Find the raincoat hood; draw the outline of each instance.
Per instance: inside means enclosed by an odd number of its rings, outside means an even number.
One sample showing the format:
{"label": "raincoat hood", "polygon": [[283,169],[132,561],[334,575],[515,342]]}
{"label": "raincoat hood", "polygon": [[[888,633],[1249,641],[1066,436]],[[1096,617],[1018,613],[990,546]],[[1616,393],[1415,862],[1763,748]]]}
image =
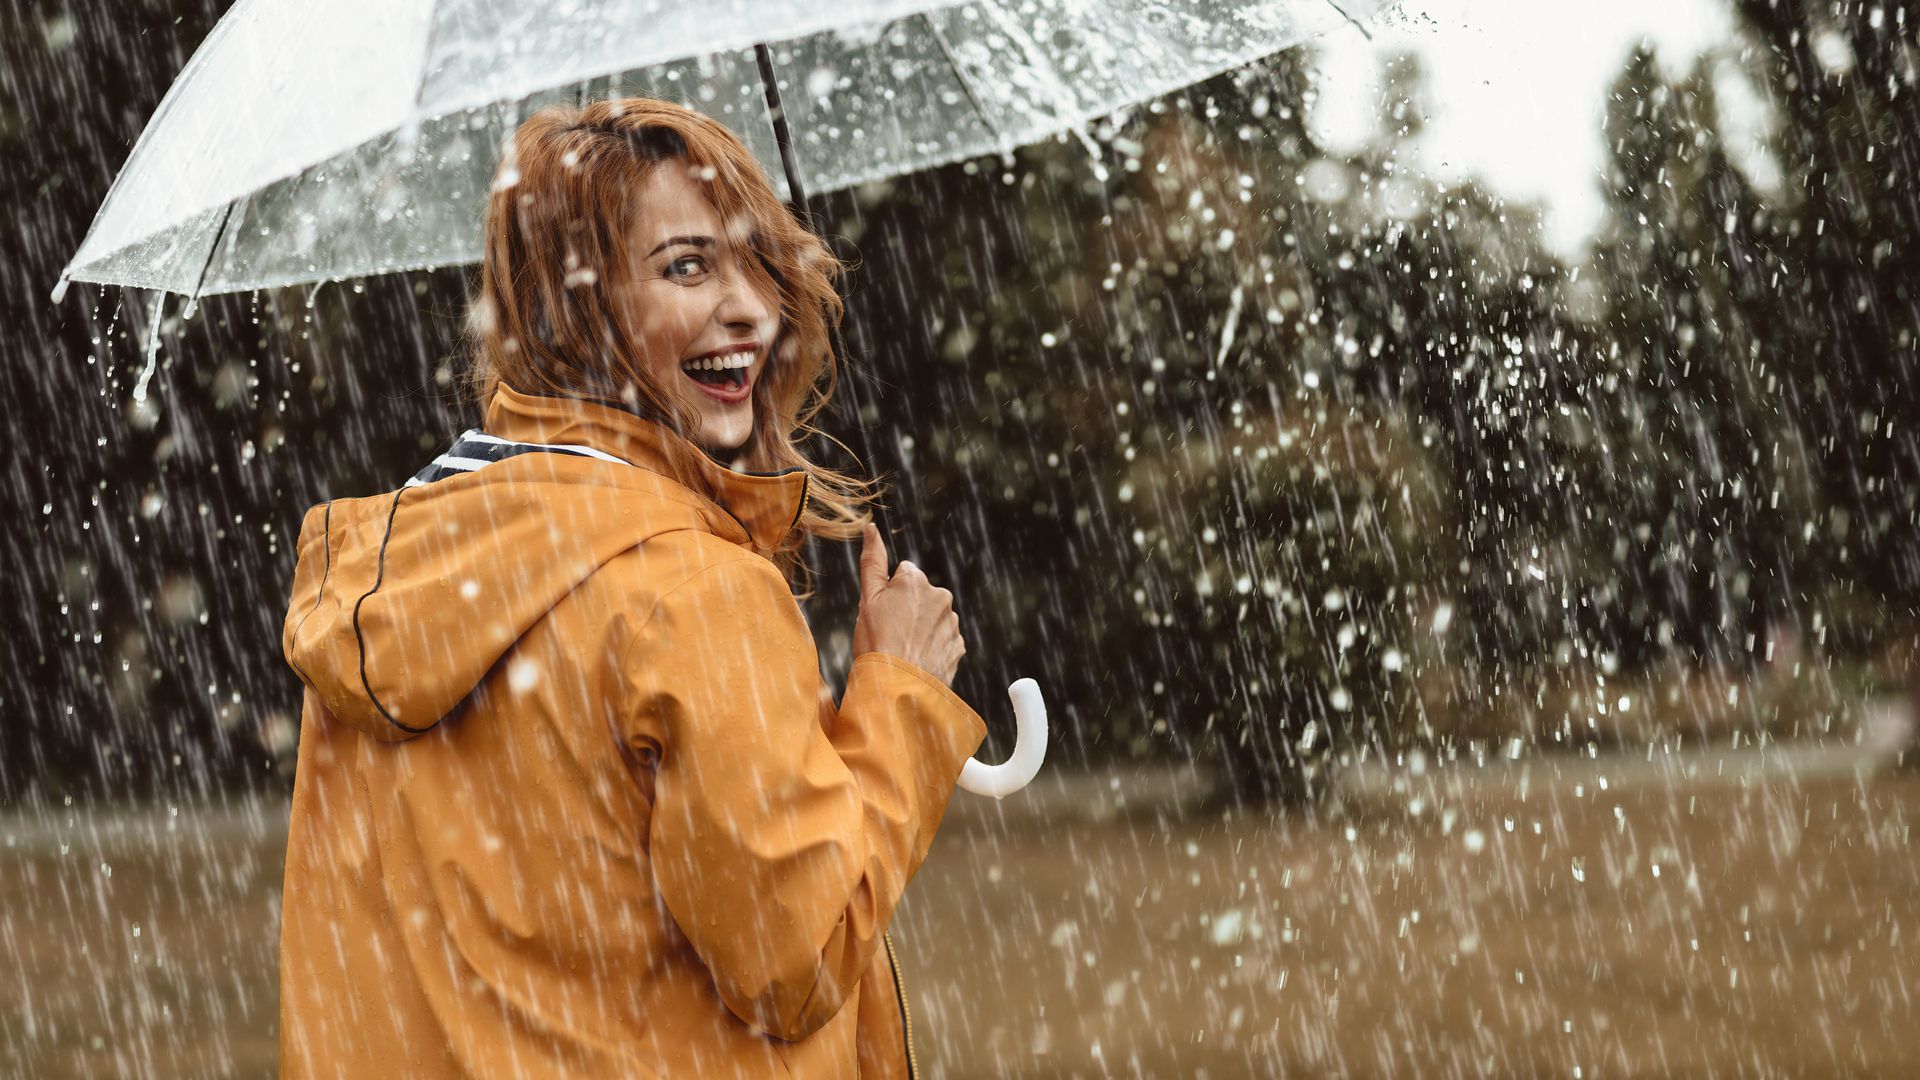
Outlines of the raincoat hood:
{"label": "raincoat hood", "polygon": [[[282,646],[289,663],[337,720],[381,741],[401,741],[425,734],[456,710],[531,627],[605,563],[663,532],[695,528],[767,555],[797,524],[809,482],[802,467],[770,474],[733,471],[664,426],[601,402],[524,394],[502,383],[487,407],[483,431],[471,431],[400,489],[373,497],[333,500],[310,509],[303,522]],[[675,453],[698,471],[691,485],[673,478]]]}

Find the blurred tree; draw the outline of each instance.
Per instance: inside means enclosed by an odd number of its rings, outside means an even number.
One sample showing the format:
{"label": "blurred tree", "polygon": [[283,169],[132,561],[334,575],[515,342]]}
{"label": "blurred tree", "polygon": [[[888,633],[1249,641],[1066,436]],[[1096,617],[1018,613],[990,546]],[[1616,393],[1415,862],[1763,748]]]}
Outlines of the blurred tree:
{"label": "blurred tree", "polygon": [[1760,199],[1722,147],[1708,64],[1701,63],[1678,85],[1665,80],[1650,48],[1633,52],[1610,93],[1606,130],[1610,154],[1604,221],[1591,268],[1607,286],[1603,316],[1609,393],[1588,403],[1592,420],[1609,434],[1619,461],[1588,480],[1601,501],[1621,514],[1608,591],[1633,600],[1609,628],[1610,645],[1633,666],[1680,649],[1689,664],[1746,664],[1757,654],[1772,619],[1796,606],[1789,586],[1804,563],[1799,527],[1812,509],[1799,430],[1781,392],[1781,375],[1794,369],[1797,342],[1772,324],[1771,263]]}
{"label": "blurred tree", "polygon": [[1837,627],[1834,647],[1851,652],[1871,648],[1896,635],[1920,634],[1920,439],[1920,372],[1916,372],[1916,337],[1920,335],[1920,219],[1913,200],[1920,187],[1920,52],[1915,14],[1903,5],[1811,3],[1807,0],[1738,0],[1732,7],[1755,47],[1748,55],[1750,70],[1776,111],[1771,142],[1785,181],[1784,203],[1768,222],[1770,333],[1790,343],[1796,362],[1781,389],[1811,437],[1822,514],[1803,523],[1813,561],[1800,576],[1817,608],[1811,627],[1818,642]]}

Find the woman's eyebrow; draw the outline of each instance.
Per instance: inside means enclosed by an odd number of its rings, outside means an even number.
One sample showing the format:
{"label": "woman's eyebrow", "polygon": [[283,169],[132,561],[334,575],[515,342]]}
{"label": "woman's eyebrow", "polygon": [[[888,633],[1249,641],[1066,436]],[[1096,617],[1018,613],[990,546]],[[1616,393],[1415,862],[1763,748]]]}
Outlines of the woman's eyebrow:
{"label": "woman's eyebrow", "polygon": [[676,244],[686,244],[701,247],[710,247],[713,243],[713,238],[706,236],[693,236],[689,235],[671,237],[661,243],[647,255],[647,259]]}

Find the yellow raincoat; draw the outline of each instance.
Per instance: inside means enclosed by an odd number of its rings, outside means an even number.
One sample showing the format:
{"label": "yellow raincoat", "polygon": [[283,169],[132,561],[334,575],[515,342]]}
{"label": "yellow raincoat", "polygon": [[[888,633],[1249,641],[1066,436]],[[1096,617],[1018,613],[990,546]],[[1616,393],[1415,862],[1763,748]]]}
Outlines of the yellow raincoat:
{"label": "yellow raincoat", "polygon": [[807,474],[737,474],[710,460],[714,499],[669,478],[660,447],[675,434],[612,406],[501,389],[488,406],[484,427],[397,492],[315,506],[304,520],[282,648],[306,686],[285,872],[281,936],[280,1060],[284,1077],[904,1077],[911,1051],[884,928],[930,844],[963,764],[985,736],[981,718],[933,674],[878,651],[855,657],[836,707],[798,604],[765,550],[797,523]]}

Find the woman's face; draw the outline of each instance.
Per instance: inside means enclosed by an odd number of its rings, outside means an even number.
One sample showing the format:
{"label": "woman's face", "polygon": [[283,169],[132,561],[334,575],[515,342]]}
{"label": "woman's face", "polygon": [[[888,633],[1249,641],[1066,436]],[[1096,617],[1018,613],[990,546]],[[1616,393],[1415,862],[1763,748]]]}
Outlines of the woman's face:
{"label": "woman's face", "polygon": [[[702,183],[685,162],[672,159],[654,170],[640,196],[636,223],[629,236],[632,280],[612,283],[612,303],[644,366],[664,388],[690,404],[699,422],[693,437],[708,450],[737,450],[746,443],[753,429],[753,387],[763,373],[781,321],[777,295],[753,288],[744,271],[750,222],[740,221],[730,230],[703,193]],[[712,370],[714,354],[729,367]]]}

